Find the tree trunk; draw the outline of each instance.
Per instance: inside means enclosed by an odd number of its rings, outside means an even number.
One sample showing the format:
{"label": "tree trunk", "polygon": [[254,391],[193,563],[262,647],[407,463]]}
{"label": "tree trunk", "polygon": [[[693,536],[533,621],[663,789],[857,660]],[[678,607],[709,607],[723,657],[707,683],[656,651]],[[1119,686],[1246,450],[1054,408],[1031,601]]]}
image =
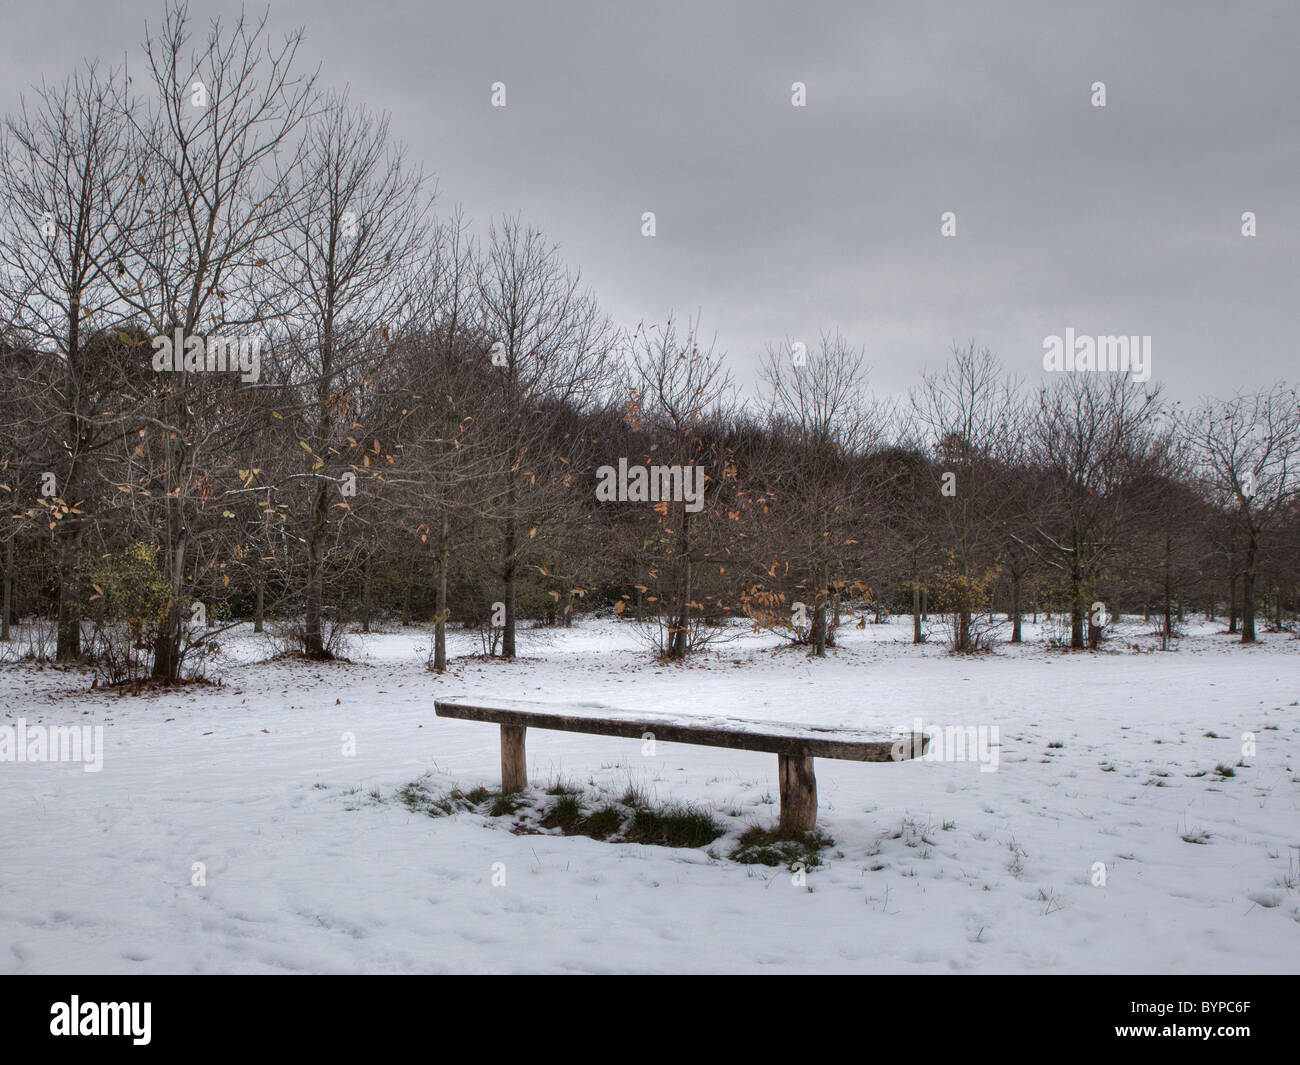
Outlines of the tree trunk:
{"label": "tree trunk", "polygon": [[692,575],[690,562],[688,558],[684,561],[685,573],[681,601],[669,643],[671,659],[685,659],[689,649],[690,604]]}
{"label": "tree trunk", "polygon": [[813,652],[816,657],[826,657],[826,598],[825,594],[827,579],[826,574],[827,570],[825,562],[818,562],[815,569],[814,614],[812,632]]}
{"label": "tree trunk", "polygon": [[367,634],[371,632],[372,610],[372,561],[368,558],[364,567],[362,581],[362,632]]}
{"label": "tree trunk", "polygon": [[321,549],[327,513],[325,480],[318,480],[314,496],[310,528],[308,533],[305,620],[303,639],[303,652],[309,659],[320,659],[324,657],[324,646],[322,626],[323,572],[323,554]]}
{"label": "tree trunk", "polygon": [[[67,413],[64,446],[71,449],[71,460],[65,481],[58,486],[58,494],[69,508],[76,505],[81,491],[81,453],[87,441],[86,392],[80,345],[82,293],[79,285],[71,292],[66,327],[68,387],[71,408]],[[81,518],[66,513],[58,528],[59,550],[59,589],[56,659],[61,662],[74,662],[81,658],[81,587],[77,551],[81,530]]]}
{"label": "tree trunk", "polygon": [[438,539],[438,574],[435,595],[435,622],[434,639],[435,643],[434,668],[437,672],[444,672],[447,667],[446,637],[448,581],[450,526],[449,518],[444,507],[440,525]]}
{"label": "tree trunk", "polygon": [[[185,592],[184,571],[187,553],[188,532],[181,523],[173,547],[168,557],[168,579],[171,599],[160,631],[155,640],[152,674],[153,679],[173,683],[179,680],[181,661],[181,646],[184,630],[184,612]],[[176,502],[177,513],[174,517],[177,522],[181,522],[179,497]]]}
{"label": "tree trunk", "polygon": [[1084,633],[1084,619],[1086,611],[1083,596],[1082,582],[1077,572],[1071,572],[1071,589],[1072,593],[1070,618],[1071,628],[1071,641],[1070,645],[1072,649],[1081,649],[1085,648]]}
{"label": "tree trunk", "polygon": [[685,658],[689,648],[690,604],[692,592],[692,567],[690,553],[689,528],[689,513],[683,508],[679,537],[679,552],[684,568],[684,581],[677,617],[669,643],[670,650],[669,657],[680,660]]}
{"label": "tree trunk", "polygon": [[831,594],[830,611],[831,619],[826,636],[826,642],[828,646],[836,646],[836,634],[841,623],[841,590],[838,584]]}
{"label": "tree trunk", "polygon": [[79,660],[81,653],[81,608],[78,591],[79,585],[74,545],[70,535],[61,536],[62,541],[60,550],[58,618],[56,659],[61,662],[73,662]]}
{"label": "tree trunk", "polygon": [[515,609],[516,587],[516,558],[518,534],[514,510],[516,495],[513,474],[511,472],[508,492],[507,513],[504,543],[504,564],[503,575],[505,616],[502,637],[502,657],[512,660],[516,654],[516,624]]}
{"label": "tree trunk", "polygon": [[410,626],[410,616],[413,576],[413,566],[408,564],[404,569],[404,575],[400,623],[402,627]]}
{"label": "tree trunk", "polygon": [[1255,598],[1256,560],[1258,543],[1257,536],[1252,529],[1245,557],[1245,563],[1242,576],[1242,622],[1241,643],[1255,642],[1256,638],[1255,614],[1256,608]]}
{"label": "tree trunk", "polygon": [[[58,559],[58,614],[56,660],[65,663],[78,661],[81,656],[81,584],[77,551],[80,530],[77,517],[66,514],[58,529],[59,554]],[[70,507],[79,491],[79,465],[75,458],[69,471],[68,483],[62,486],[61,496]],[[72,439],[80,439],[80,426],[69,424],[69,432],[79,434]]]}
{"label": "tree trunk", "polygon": [[10,623],[12,608],[13,575],[14,559],[14,538],[10,537],[6,542],[4,570],[3,575],[3,586],[2,605],[0,605],[0,641],[8,642],[11,638],[10,629]]}
{"label": "tree trunk", "polygon": [[1012,628],[1011,643],[1019,645],[1022,641],[1021,582],[1019,575],[1013,575],[1012,582]]}

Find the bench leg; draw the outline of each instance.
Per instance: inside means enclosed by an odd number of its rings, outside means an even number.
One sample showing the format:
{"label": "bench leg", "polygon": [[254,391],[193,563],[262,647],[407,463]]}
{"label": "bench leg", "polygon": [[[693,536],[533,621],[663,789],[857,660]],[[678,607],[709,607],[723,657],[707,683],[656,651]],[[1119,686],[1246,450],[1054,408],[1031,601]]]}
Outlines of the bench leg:
{"label": "bench leg", "polygon": [[779,782],[780,812],[779,827],[782,831],[801,832],[811,831],[815,826],[817,807],[817,792],[812,757],[779,755]]}
{"label": "bench leg", "polygon": [[501,764],[502,794],[509,794],[524,791],[527,787],[525,741],[526,727],[502,724],[500,728],[501,738]]}

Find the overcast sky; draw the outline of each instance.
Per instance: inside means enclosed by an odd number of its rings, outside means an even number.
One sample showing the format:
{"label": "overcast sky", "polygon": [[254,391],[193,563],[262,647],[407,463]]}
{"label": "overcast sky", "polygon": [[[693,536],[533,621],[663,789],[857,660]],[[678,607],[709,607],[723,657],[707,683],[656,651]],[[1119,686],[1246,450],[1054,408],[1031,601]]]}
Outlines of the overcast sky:
{"label": "overcast sky", "polygon": [[[866,350],[876,389],[899,394],[943,360],[954,341],[990,347],[1011,370],[1038,379],[1045,335],[1150,334],[1154,377],[1180,400],[1296,378],[1300,285],[1300,3],[1244,3],[679,3],[271,0],[272,27],[306,29],[305,60],[321,64],[324,85],[350,88],[354,99],[392,114],[394,131],[437,180],[441,210],[460,204],[476,220],[518,211],[552,237],[621,325],[698,311],[744,383],[766,344],[837,329]],[[162,1],[0,0],[0,110],[11,111],[30,82],[63,77],[86,55],[138,63],[145,20],[160,22]],[[202,20],[240,5],[196,0],[190,10]],[[507,107],[491,107],[491,84],[506,83]],[[957,214],[956,237],[939,235],[944,211]],[[1240,234],[1245,210],[1257,214],[1258,236]],[[656,212],[657,236],[640,235],[644,211]],[[795,80],[807,85],[807,107],[790,104]],[[1093,107],[1091,85],[1106,85],[1107,107]]]}

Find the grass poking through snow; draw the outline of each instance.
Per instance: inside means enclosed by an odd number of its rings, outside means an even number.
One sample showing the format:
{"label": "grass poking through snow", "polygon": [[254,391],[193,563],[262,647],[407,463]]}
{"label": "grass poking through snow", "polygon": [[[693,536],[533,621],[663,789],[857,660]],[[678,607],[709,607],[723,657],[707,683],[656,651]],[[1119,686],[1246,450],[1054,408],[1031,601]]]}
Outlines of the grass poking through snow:
{"label": "grass poking through snow", "polygon": [[709,811],[692,804],[672,804],[658,809],[642,808],[635,811],[623,838],[630,842],[677,847],[703,847],[725,834],[726,828],[717,821]]}
{"label": "grass poking through snow", "polygon": [[767,829],[753,825],[740,836],[737,848],[728,856],[734,861],[744,864],[757,864],[767,866],[783,865],[791,870],[797,863],[806,868],[812,868],[821,864],[820,851],[835,844],[832,839],[817,829],[807,832],[784,832],[779,829]]}

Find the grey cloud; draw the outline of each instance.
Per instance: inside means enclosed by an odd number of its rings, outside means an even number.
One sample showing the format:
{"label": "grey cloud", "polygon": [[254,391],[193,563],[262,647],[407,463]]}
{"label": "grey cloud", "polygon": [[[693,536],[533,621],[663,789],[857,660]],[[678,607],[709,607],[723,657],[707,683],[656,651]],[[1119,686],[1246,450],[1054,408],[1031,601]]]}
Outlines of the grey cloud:
{"label": "grey cloud", "polygon": [[[517,210],[549,232],[621,323],[699,309],[744,382],[766,342],[837,328],[867,347],[877,388],[901,392],[956,341],[976,338],[1022,374],[1036,376],[1043,336],[1063,330],[1153,335],[1155,374],[1181,399],[1294,376],[1296,263],[1300,260],[1300,77],[1295,60],[1300,12],[1292,3],[1078,4],[427,3],[277,2],[271,8],[275,27],[306,26],[308,55],[331,85],[350,85],[355,98],[394,114],[394,128],[438,182],[442,208],[459,202],[475,219]],[[0,106],[9,112],[26,83],[67,73],[82,55],[137,59],[144,19],[159,20],[161,3],[7,4]],[[1242,238],[1239,217],[1247,209],[1259,215],[1259,237]],[[509,107],[489,107],[489,85],[507,83]],[[1090,107],[1089,85],[1107,82],[1108,108]],[[957,212],[958,236],[939,237],[940,213]],[[790,107],[790,84],[807,83],[808,107]],[[657,212],[658,237],[638,234],[645,209]],[[196,16],[234,11],[234,4],[195,3]]]}

